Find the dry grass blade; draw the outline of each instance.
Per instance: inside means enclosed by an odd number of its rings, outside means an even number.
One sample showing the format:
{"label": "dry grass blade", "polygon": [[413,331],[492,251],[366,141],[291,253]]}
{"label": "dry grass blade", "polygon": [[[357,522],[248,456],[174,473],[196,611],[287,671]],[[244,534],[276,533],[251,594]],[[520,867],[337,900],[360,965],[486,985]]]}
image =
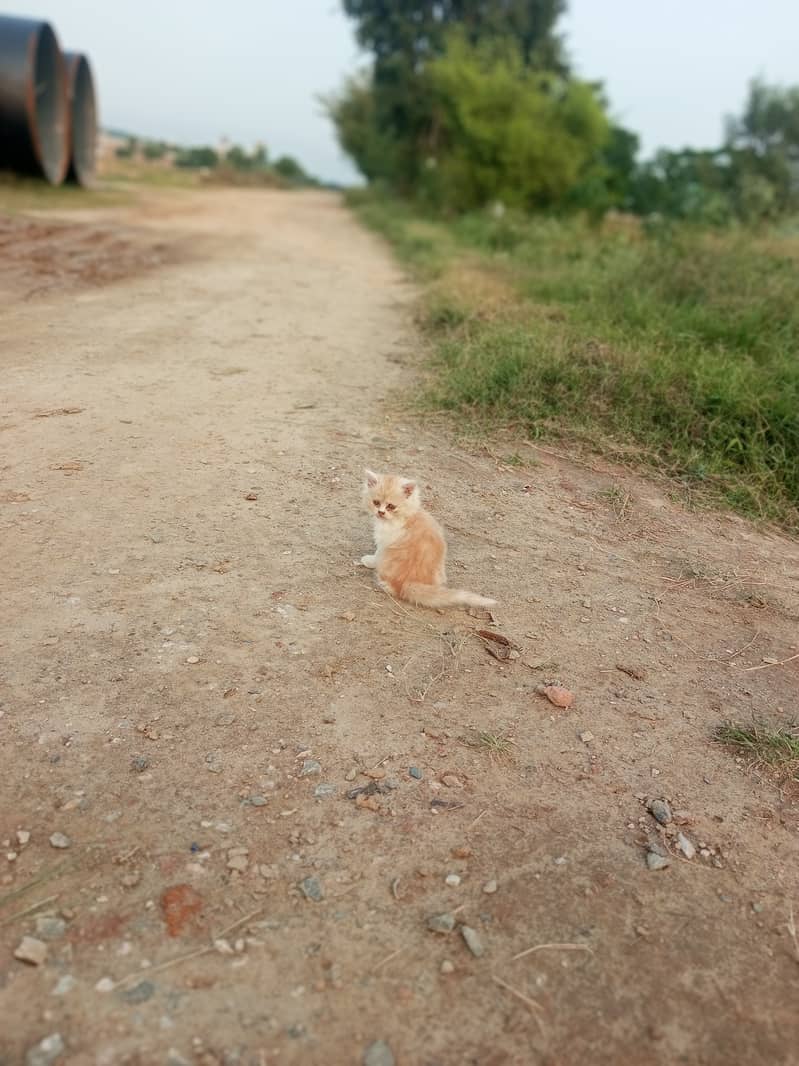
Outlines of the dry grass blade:
{"label": "dry grass blade", "polygon": [[799,963],[799,940],[797,936],[797,930],[793,906],[792,902],[789,907],[789,919],[787,924],[787,928],[793,943],[796,962]]}
{"label": "dry grass blade", "polygon": [[593,955],[593,949],[587,945],[575,943],[562,943],[555,942],[535,945],[520,952],[513,956],[510,961],[516,961],[520,959],[542,950],[579,951],[583,951]]}
{"label": "dry grass blade", "polygon": [[779,667],[799,659],[799,652],[793,655],[780,661],[765,663],[755,666],[742,668],[742,672],[752,672]]}
{"label": "dry grass blade", "polygon": [[0,923],[0,927],[4,926],[11,923],[20,918],[30,915],[44,906],[56,900],[59,896],[56,894],[46,898],[30,906],[24,910],[16,913],[6,918]]}
{"label": "dry grass blade", "polygon": [[534,1012],[543,1012],[544,1008],[539,1003],[523,993],[495,974],[491,976],[493,981],[527,1006]]}

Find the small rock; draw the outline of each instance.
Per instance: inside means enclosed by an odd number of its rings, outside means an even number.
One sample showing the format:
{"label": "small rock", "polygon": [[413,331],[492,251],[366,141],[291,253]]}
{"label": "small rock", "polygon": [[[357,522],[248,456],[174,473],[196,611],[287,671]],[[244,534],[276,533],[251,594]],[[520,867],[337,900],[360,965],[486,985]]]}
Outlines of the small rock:
{"label": "small rock", "polygon": [[233,871],[241,873],[245,872],[247,870],[249,863],[247,856],[243,854],[230,855],[227,862],[227,868]]}
{"label": "small rock", "polygon": [[445,774],[441,779],[442,784],[449,788],[462,788],[463,785],[460,779],[455,775],[449,774]]}
{"label": "small rock", "polygon": [[66,931],[66,923],[62,918],[51,916],[38,916],[35,923],[37,936],[44,940],[53,940],[63,936]]}
{"label": "small rock", "polygon": [[476,931],[472,928],[462,924],[460,927],[461,936],[472,954],[478,958],[482,957],[485,949]]}
{"label": "small rock", "polygon": [[455,971],[455,967],[453,963],[448,960],[443,960],[440,967],[440,972],[445,975],[451,974]]}
{"label": "small rock", "polygon": [[320,773],[322,768],[320,763],[314,759],[305,759],[300,770],[299,777],[304,777]]}
{"label": "small rock", "polygon": [[316,786],[314,790],[314,798],[329,798],[335,795],[337,791],[337,787],[332,784],[324,784],[324,783]]}
{"label": "small rock", "polygon": [[62,833],[56,832],[50,836],[49,841],[52,847],[59,849],[65,849],[71,847],[71,839]]}
{"label": "small rock", "polygon": [[588,744],[594,741],[595,737],[590,731],[584,731],[579,734],[579,738],[583,743]]}
{"label": "small rock", "polygon": [[133,770],[138,773],[142,773],[148,769],[150,765],[150,761],[146,756],[136,755],[131,758],[131,765]]}
{"label": "small rock", "polygon": [[199,657],[195,656],[190,656],[185,659],[187,664],[194,665],[199,663]]}
{"label": "small rock", "polygon": [[95,985],[95,990],[99,992],[106,993],[112,991],[114,988],[114,982],[111,978],[106,976],[100,979]]}
{"label": "small rock", "polygon": [[123,887],[128,888],[134,887],[140,883],[141,879],[141,873],[137,870],[133,870],[123,875],[120,880]]}
{"label": "small rock", "polygon": [[14,952],[14,957],[19,960],[30,964],[36,966],[43,964],[47,960],[48,949],[46,944],[42,941],[36,938],[25,936],[20,943]]}
{"label": "small rock", "polygon": [[672,821],[672,814],[671,809],[667,801],[663,799],[653,799],[650,803],[648,808],[653,817],[662,825],[666,825]]}
{"label": "small rock", "polygon": [[27,1051],[25,1059],[25,1066],[50,1066],[64,1053],[65,1045],[60,1033],[55,1033],[44,1038],[37,1044]]}
{"label": "small rock", "polygon": [[569,709],[574,700],[574,694],[569,690],[563,687],[555,685],[537,685],[535,691],[539,694],[545,696],[551,704],[562,709]]}
{"label": "small rock", "polygon": [[468,846],[461,845],[452,848],[450,853],[453,858],[460,859],[469,859],[472,855],[472,849]]}
{"label": "small rock", "polygon": [[362,1060],[363,1066],[394,1066],[395,1062],[395,1058],[388,1044],[382,1040],[377,1040],[368,1046],[365,1051]]}
{"label": "small rock", "polygon": [[149,1000],[154,994],[156,989],[154,984],[148,980],[143,980],[134,985],[132,988],[124,990],[120,993],[122,999],[129,1004],[140,1004]]}
{"label": "small rock", "polygon": [[219,954],[226,955],[231,955],[235,954],[235,950],[228,940],[222,938],[218,938],[213,941],[213,947]]}
{"label": "small rock", "polygon": [[696,854],[696,849],[694,845],[683,833],[679,832],[677,835],[677,844],[680,850],[687,859],[693,859]]}
{"label": "small rock", "polygon": [[51,994],[55,996],[62,996],[67,994],[76,986],[77,982],[73,975],[69,974],[64,974],[58,981],[53,989]]}
{"label": "small rock", "polygon": [[461,878],[458,874],[450,873],[445,878],[445,884],[450,887],[458,887],[461,883]]}
{"label": "small rock", "polygon": [[191,1066],[191,1064],[176,1048],[171,1048],[167,1050],[166,1066]]}
{"label": "small rock", "polygon": [[301,891],[307,900],[316,902],[320,902],[324,897],[323,887],[318,879],[314,877],[306,877],[299,885]]}
{"label": "small rock", "polygon": [[450,934],[454,929],[456,924],[454,916],[447,912],[433,915],[426,920],[427,928],[435,933],[444,934]]}
{"label": "small rock", "polygon": [[350,782],[354,781],[357,776],[357,770],[352,767],[345,775],[345,781]]}
{"label": "small rock", "polygon": [[423,779],[423,772],[418,768],[412,765],[409,769],[409,776],[417,780]]}
{"label": "small rock", "polygon": [[492,894],[496,893],[498,889],[498,885],[497,881],[492,879],[486,882],[483,887],[482,891],[486,894]]}
{"label": "small rock", "polygon": [[262,807],[267,805],[267,799],[263,796],[259,794],[253,794],[247,798],[246,803],[251,806],[256,807]]}
{"label": "small rock", "polygon": [[29,831],[24,830],[20,830],[16,832],[16,838],[19,846],[22,847],[26,845],[30,840],[31,835]]}
{"label": "small rock", "polygon": [[647,867],[651,870],[658,870],[666,868],[670,865],[669,859],[655,851],[651,850],[647,852],[646,859]]}

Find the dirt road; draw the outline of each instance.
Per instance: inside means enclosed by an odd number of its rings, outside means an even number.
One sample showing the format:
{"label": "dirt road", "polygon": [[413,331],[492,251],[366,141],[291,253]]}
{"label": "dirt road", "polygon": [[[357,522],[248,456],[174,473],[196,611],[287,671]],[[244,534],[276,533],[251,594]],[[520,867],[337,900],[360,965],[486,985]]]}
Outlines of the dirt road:
{"label": "dirt road", "polygon": [[[408,413],[422,346],[412,327],[413,291],[383,248],[330,195],[223,191],[150,195],[132,208],[70,216],[69,225],[30,219],[0,268],[2,603],[0,706],[0,1064],[14,1066],[47,1037],[36,1063],[105,1066],[164,1064],[478,1066],[650,1066],[664,1064],[773,1066],[799,1062],[799,945],[788,925],[799,908],[799,808],[796,789],[748,767],[710,737],[723,719],[789,721],[799,710],[799,661],[774,666],[799,650],[799,547],[733,518],[688,514],[642,480],[514,444],[471,453]],[[359,474],[365,464],[420,477],[431,507],[451,533],[451,581],[500,599],[495,628],[519,645],[520,657],[498,662],[476,634],[486,620],[394,605],[353,562],[370,547],[368,519],[359,512]],[[534,690],[556,680],[576,693],[572,709],[559,711]],[[675,820],[659,828],[646,803],[668,798]],[[650,844],[669,862],[662,870],[646,867]],[[690,860],[679,851],[677,831],[698,850]]]}

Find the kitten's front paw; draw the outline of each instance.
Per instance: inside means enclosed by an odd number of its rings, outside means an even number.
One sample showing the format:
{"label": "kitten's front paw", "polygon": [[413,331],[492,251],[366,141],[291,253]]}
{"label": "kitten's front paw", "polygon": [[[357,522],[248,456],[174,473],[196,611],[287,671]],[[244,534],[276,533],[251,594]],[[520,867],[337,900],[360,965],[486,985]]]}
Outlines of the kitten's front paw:
{"label": "kitten's front paw", "polygon": [[365,555],[360,559],[360,564],[368,568],[373,569],[376,567],[376,555]]}

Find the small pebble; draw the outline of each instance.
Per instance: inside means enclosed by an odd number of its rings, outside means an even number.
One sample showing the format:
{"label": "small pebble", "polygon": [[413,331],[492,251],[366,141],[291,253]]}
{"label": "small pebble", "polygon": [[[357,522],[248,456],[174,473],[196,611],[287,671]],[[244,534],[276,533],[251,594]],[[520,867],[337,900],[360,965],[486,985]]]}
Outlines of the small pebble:
{"label": "small pebble", "polygon": [[395,1058],[388,1044],[382,1040],[377,1040],[368,1046],[365,1051],[362,1060],[363,1066],[395,1066]]}
{"label": "small pebble", "polygon": [[419,780],[423,779],[423,773],[418,767],[412,766],[408,770],[410,776],[415,779]]}
{"label": "small pebble", "polygon": [[497,881],[492,879],[485,883],[482,890],[486,894],[493,894],[497,892],[498,888]]}
{"label": "small pebble", "polygon": [[51,1066],[64,1053],[65,1045],[60,1033],[55,1033],[44,1038],[37,1044],[27,1051],[25,1059],[25,1066]]}
{"label": "small pebble", "polygon": [[146,756],[136,755],[131,758],[131,765],[133,770],[138,773],[142,773],[148,769],[150,765],[150,761]]}
{"label": "small pebble", "polygon": [[433,915],[427,919],[427,928],[435,933],[444,934],[449,934],[455,929],[455,917],[451,914],[446,912],[439,914]]}
{"label": "small pebble", "polygon": [[24,830],[20,830],[16,832],[16,837],[18,845],[21,847],[25,846],[30,840],[31,835],[29,831]]}
{"label": "small pebble", "polygon": [[199,657],[195,656],[191,656],[185,659],[187,664],[193,665],[199,663]]}
{"label": "small pebble", "polygon": [[350,782],[354,781],[357,776],[357,770],[353,768],[348,771],[345,775],[345,781]]}
{"label": "small pebble", "polygon": [[65,995],[73,989],[77,983],[76,979],[70,974],[64,974],[58,981],[53,989],[51,994],[55,996],[61,996]]}
{"label": "small pebble", "polygon": [[579,738],[583,743],[588,744],[594,741],[595,737],[590,731],[584,731],[579,734]]}
{"label": "small pebble", "polygon": [[329,798],[335,795],[337,791],[336,785],[331,784],[324,784],[324,783],[316,786],[314,790],[314,798]]}
{"label": "small pebble", "polygon": [[450,873],[445,878],[445,883],[450,887],[458,887],[461,883],[461,878],[458,874]]}
{"label": "small pebble", "polygon": [[476,931],[472,928],[462,924],[460,927],[461,936],[472,954],[478,958],[482,957],[485,949]]}
{"label": "small pebble", "polygon": [[677,843],[680,850],[687,859],[693,859],[697,853],[694,844],[681,832],[677,834]]}
{"label": "small pebble", "polygon": [[114,987],[114,981],[109,977],[102,977],[95,985],[95,990],[104,993],[112,991]]}
{"label": "small pebble", "polygon": [[441,962],[440,971],[441,973],[447,975],[451,974],[455,971],[455,967],[453,963],[449,960],[445,960]]}
{"label": "small pebble", "polygon": [[659,870],[668,867],[670,863],[668,858],[654,851],[648,851],[646,857],[647,867],[651,870]]}
{"label": "small pebble", "polygon": [[47,960],[48,949],[46,944],[42,941],[36,938],[25,936],[20,943],[14,952],[14,957],[19,960],[30,964],[36,966],[43,964]]}
{"label": "small pebble", "polygon": [[155,986],[151,981],[144,980],[137,983],[131,988],[124,990],[120,993],[122,999],[126,1002],[134,1005],[143,1003],[149,1000],[155,993]]}
{"label": "small pebble", "polygon": [[307,900],[317,902],[321,901],[324,897],[323,889],[319,880],[314,877],[306,877],[299,885],[301,891]]}
{"label": "small pebble", "polygon": [[653,799],[650,803],[648,808],[653,817],[662,825],[669,824],[672,820],[672,814],[671,809],[667,801],[663,799]]}
{"label": "small pebble", "polygon": [[257,794],[249,796],[246,802],[251,806],[256,807],[262,807],[267,804],[267,800],[264,796]]}
{"label": "small pebble", "polygon": [[66,931],[66,923],[62,918],[51,916],[38,916],[35,922],[37,936],[44,940],[51,940],[60,938]]}
{"label": "small pebble", "polygon": [[441,779],[442,784],[449,788],[462,788],[463,786],[462,782],[457,776],[450,774],[445,774]]}
{"label": "small pebble", "polygon": [[314,759],[305,759],[300,770],[299,777],[304,777],[320,773],[322,768],[320,763]]}
{"label": "small pebble", "polygon": [[59,849],[65,849],[70,847],[72,841],[64,833],[56,832],[50,836],[49,841],[52,847]]}

